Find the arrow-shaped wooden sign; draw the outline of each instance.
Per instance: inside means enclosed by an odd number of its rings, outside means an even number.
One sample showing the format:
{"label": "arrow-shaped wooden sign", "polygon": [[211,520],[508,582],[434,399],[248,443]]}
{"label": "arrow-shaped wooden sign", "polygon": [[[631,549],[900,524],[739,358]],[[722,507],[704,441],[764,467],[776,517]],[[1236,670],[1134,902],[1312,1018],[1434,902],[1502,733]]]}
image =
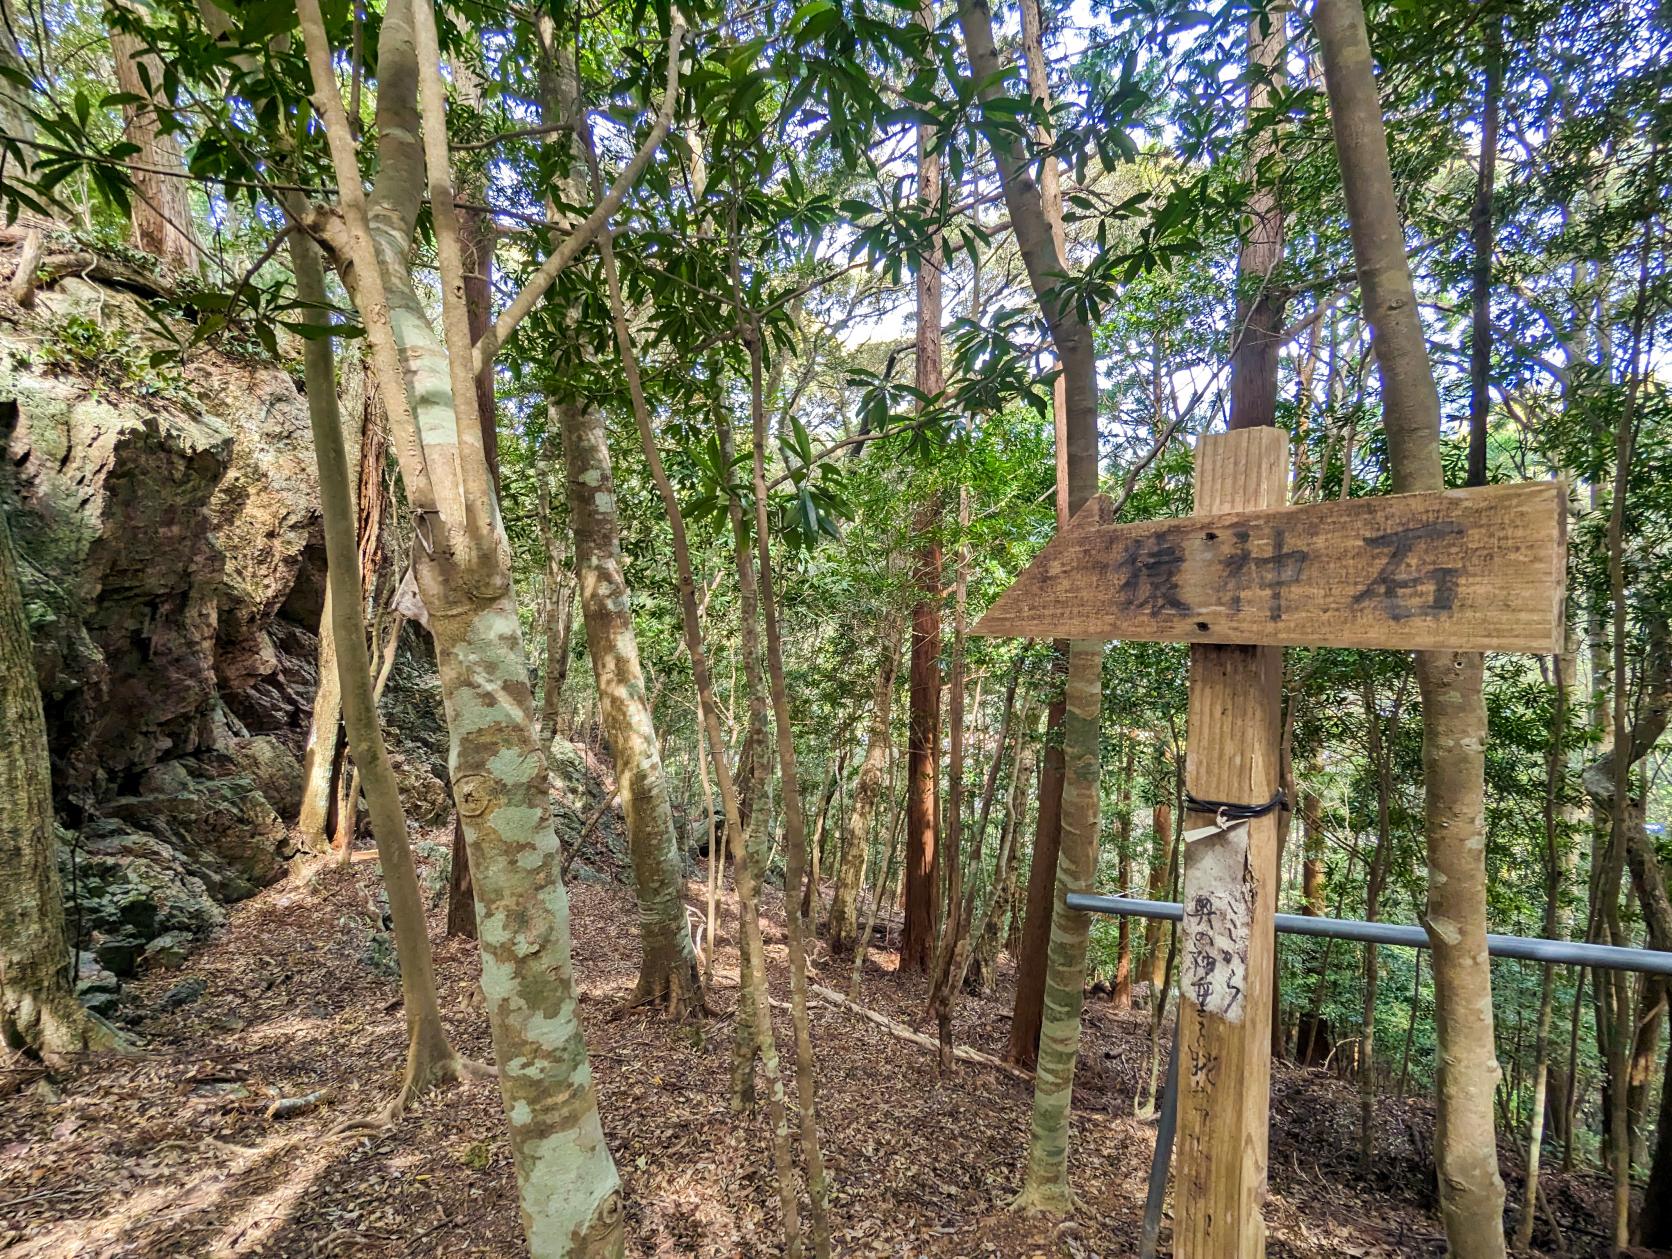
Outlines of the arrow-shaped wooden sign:
{"label": "arrow-shaped wooden sign", "polygon": [[1562,485],[1546,481],[1330,502],[1118,525],[1108,523],[1110,504],[1102,497],[1090,501],[994,603],[972,632],[992,636],[1178,641],[1207,644],[1300,645],[1370,648],[1558,652],[1562,649],[1566,511]]}

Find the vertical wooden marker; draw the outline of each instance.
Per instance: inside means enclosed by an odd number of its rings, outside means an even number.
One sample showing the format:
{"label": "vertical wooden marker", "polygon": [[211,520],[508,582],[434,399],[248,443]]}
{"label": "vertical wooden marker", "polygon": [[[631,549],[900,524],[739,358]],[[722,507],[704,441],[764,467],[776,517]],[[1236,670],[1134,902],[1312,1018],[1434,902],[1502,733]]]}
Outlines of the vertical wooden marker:
{"label": "vertical wooden marker", "polygon": [[[1183,854],[1185,916],[1180,953],[1181,1084],[1177,1142],[1173,1254],[1180,1259],[1260,1259],[1266,1248],[1261,1210],[1266,1194],[1277,816],[1274,812],[1187,845]],[[1193,645],[1191,654],[1185,787],[1195,798],[1255,805],[1269,801],[1278,789],[1282,655],[1280,647]],[[1264,426],[1201,437],[1196,450],[1196,515],[1283,507],[1286,499],[1289,456],[1288,434]],[[1188,813],[1185,831],[1213,825],[1213,814]]]}

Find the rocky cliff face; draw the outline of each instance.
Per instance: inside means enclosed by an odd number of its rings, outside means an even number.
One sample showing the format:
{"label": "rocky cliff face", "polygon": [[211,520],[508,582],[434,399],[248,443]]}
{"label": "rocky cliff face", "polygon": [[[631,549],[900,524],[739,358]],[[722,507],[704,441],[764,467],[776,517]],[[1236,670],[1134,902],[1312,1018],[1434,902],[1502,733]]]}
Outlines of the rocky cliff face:
{"label": "rocky cliff face", "polygon": [[219,920],[219,902],[243,896],[278,877],[292,849],[289,827],[300,777],[296,759],[312,698],[324,566],[306,404],[291,376],[276,367],[212,352],[197,354],[185,368],[151,365],[145,297],[71,276],[40,292],[31,312],[0,301],[0,425],[10,463],[0,488],[22,559],[62,821],[72,829],[64,869],[83,935],[119,974],[148,939],[172,931],[199,931]]}

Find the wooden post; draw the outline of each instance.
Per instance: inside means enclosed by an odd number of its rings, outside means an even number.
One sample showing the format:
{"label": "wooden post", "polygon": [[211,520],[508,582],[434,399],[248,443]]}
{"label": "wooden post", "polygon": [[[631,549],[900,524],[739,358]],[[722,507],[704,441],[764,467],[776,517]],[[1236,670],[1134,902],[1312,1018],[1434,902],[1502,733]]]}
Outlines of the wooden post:
{"label": "wooden post", "polygon": [[[1182,1052],[1173,1253],[1180,1259],[1259,1259],[1264,1255],[1270,1064],[1270,1035],[1277,816],[1275,811],[1246,823],[1246,859],[1241,858],[1239,832],[1187,845],[1183,857],[1186,914],[1181,972],[1180,1045]],[[1191,648],[1186,787],[1194,798],[1255,805],[1271,800],[1279,785],[1282,648],[1198,644]],[[1202,437],[1197,447],[1195,509],[1197,515],[1284,506],[1288,481],[1288,434],[1277,428],[1251,428]],[[1219,914],[1212,933],[1192,931],[1192,898],[1209,914]],[[1185,830],[1212,825],[1213,814],[1189,813]],[[1213,972],[1213,991],[1195,985],[1207,970]],[[1226,910],[1245,903],[1246,913]]]}

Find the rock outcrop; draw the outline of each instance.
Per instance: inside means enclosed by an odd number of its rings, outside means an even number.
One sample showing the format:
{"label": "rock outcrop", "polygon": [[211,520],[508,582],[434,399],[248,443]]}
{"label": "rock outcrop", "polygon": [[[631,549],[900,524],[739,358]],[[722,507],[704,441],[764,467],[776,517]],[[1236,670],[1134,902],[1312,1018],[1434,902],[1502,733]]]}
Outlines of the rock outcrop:
{"label": "rock outcrop", "polygon": [[184,366],[151,363],[158,340],[143,296],[68,276],[38,293],[32,311],[0,303],[0,431],[9,461],[0,489],[21,557],[27,608],[33,626],[61,820],[71,827],[62,859],[72,929],[106,970],[129,974],[151,940],[177,933],[199,934],[222,921],[222,905],[279,878],[294,847],[289,828],[301,790],[297,759],[314,691],[316,638],[325,574],[306,402],[290,374],[270,363],[199,349]]}

